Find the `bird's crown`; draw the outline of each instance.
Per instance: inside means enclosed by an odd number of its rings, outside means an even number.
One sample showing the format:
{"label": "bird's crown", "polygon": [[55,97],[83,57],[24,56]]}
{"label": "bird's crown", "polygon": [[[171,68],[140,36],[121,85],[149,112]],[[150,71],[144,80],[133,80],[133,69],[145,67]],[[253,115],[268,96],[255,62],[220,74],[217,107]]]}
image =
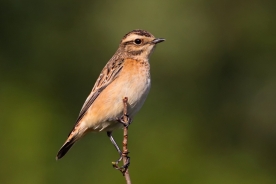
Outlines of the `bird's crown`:
{"label": "bird's crown", "polygon": [[120,45],[121,49],[129,55],[135,56],[137,57],[141,56],[142,57],[148,57],[157,43],[159,43],[165,40],[166,39],[157,38],[157,39],[150,33],[144,30],[138,29],[136,29],[126,34],[122,39]]}

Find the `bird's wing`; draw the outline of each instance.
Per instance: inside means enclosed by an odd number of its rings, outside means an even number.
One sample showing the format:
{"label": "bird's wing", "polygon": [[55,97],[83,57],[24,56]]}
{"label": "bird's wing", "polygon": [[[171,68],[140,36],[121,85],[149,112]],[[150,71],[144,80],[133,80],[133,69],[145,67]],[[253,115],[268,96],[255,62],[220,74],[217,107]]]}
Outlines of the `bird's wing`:
{"label": "bird's wing", "polygon": [[104,89],[117,78],[119,74],[123,67],[123,59],[117,59],[112,61],[112,58],[106,65],[103,69],[98,78],[90,94],[87,98],[81,110],[77,119],[76,124],[81,120],[87,111],[93,103],[95,100]]}

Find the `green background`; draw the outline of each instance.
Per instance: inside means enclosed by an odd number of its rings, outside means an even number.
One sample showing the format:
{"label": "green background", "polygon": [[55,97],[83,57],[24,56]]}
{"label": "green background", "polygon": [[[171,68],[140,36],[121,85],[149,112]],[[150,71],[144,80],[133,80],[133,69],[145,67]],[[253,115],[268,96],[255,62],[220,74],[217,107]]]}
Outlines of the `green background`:
{"label": "green background", "polygon": [[[134,120],[129,130],[129,147],[131,159],[130,174],[133,183],[214,184],[276,184],[276,13],[274,0],[228,0],[183,0],[95,1],[52,0],[30,1],[1,0],[0,5],[0,118],[1,123],[0,136],[0,183],[7,184],[27,183],[31,184],[66,183],[79,183],[83,184],[98,183],[126,183],[120,173],[112,168],[111,163],[117,159],[118,155],[105,133],[90,134],[77,143],[63,159],[56,161],[55,156],[74,124],[83,103],[93,86],[102,68],[115,52],[122,37],[128,32],[134,29],[145,29],[157,37],[167,38],[165,42],[158,46],[151,58],[152,89],[145,104]],[[115,137],[121,146],[122,130],[115,132]]]}

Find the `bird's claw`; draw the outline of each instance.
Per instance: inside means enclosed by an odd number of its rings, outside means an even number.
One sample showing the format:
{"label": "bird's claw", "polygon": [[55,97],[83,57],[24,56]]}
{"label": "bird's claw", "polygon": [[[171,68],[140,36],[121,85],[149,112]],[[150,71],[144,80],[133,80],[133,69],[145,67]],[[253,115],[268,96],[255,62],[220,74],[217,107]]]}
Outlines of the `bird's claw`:
{"label": "bird's claw", "polygon": [[118,166],[119,162],[121,162],[123,158],[123,155],[119,156],[121,157],[115,162],[112,162],[113,167],[118,170],[119,170],[124,174],[128,168],[130,164],[130,157],[128,156],[124,156],[126,159],[126,164],[124,164],[124,165],[120,167]]}
{"label": "bird's claw", "polygon": [[[117,121],[123,124],[125,128],[126,127],[127,127],[131,124],[132,120],[129,116],[130,115],[125,114],[123,115],[119,118],[117,118]],[[125,122],[125,118],[126,116],[127,120]]]}

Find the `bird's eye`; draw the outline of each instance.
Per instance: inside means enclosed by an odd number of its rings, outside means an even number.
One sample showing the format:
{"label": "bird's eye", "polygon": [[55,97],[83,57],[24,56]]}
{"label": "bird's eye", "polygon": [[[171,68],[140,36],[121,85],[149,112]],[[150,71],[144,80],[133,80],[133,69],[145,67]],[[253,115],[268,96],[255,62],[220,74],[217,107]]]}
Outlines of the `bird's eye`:
{"label": "bird's eye", "polygon": [[140,39],[136,39],[134,40],[135,44],[137,44],[138,45],[142,43],[142,40]]}

